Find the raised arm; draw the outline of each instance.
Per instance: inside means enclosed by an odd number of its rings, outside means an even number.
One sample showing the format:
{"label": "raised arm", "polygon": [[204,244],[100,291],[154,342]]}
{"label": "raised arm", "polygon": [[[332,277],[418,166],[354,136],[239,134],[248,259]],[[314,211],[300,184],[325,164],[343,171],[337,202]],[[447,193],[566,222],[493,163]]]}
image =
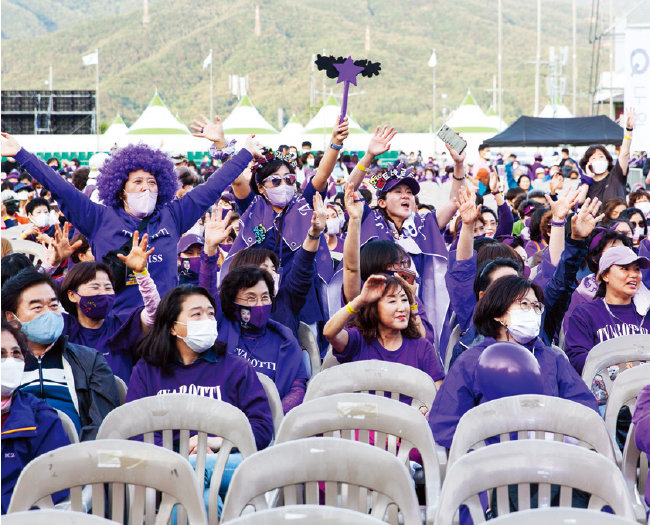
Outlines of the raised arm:
{"label": "raised arm", "polygon": [[578,200],[580,193],[578,189],[574,191],[564,191],[554,202],[548,194],[544,195],[548,204],[552,211],[551,232],[549,242],[549,251],[551,264],[557,267],[565,247],[565,226],[566,218],[569,213]]}
{"label": "raised arm", "polygon": [[464,165],[466,150],[460,155],[452,148],[445,144],[454,162],[454,169],[448,202],[436,210],[436,217],[439,227],[442,231],[453,217],[457,209],[454,200],[459,193],[460,188],[464,186],[465,180],[465,174]]}
{"label": "raised arm", "polygon": [[454,205],[456,206],[461,216],[462,222],[457,248],[456,260],[461,261],[471,259],[473,255],[474,231],[474,224],[480,215],[482,205],[476,206],[475,190],[468,188],[467,191],[458,191],[458,198],[453,200]]}
{"label": "raised arm", "polygon": [[334,149],[331,145],[342,146],[349,133],[348,124],[348,118],[345,117],[343,123],[339,124],[339,118],[338,116],[333,129],[330,143],[327,148],[320,162],[317,170],[311,181],[314,187],[318,191],[325,191],[327,188],[327,182],[336,164],[338,157],[341,148]]}
{"label": "raised arm", "polygon": [[[229,224],[233,211],[229,211],[222,219],[222,204],[219,203],[212,213],[207,215],[204,222],[204,245],[199,273],[199,285],[206,289],[213,297],[217,298],[217,275],[219,262],[220,250],[219,246],[229,235],[233,227]],[[217,299],[217,305],[219,309],[220,302]]]}
{"label": "raised arm", "polygon": [[346,301],[356,298],[361,291],[360,258],[360,236],[361,226],[364,210],[364,200],[358,193],[354,191],[354,183],[350,182],[345,185],[345,206],[349,216],[348,229],[344,243],[343,262],[343,293]]}
{"label": "raised arm", "polygon": [[624,138],[620,150],[618,161],[624,176],[626,176],[628,172],[628,166],[630,158],[630,151],[631,143],[635,122],[635,111],[632,109],[627,112],[624,134]]}
{"label": "raised arm", "polygon": [[355,167],[350,175],[348,181],[354,184],[354,190],[357,190],[364,178],[366,169],[373,163],[376,157],[390,150],[390,143],[396,134],[395,128],[384,125],[383,128],[378,126],[368,145],[366,153]]}

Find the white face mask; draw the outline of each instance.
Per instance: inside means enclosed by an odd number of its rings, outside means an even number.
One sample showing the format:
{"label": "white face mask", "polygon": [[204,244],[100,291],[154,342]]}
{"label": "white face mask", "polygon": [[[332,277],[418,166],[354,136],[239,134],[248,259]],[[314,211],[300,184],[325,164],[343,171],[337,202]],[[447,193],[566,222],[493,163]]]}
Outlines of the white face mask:
{"label": "white face mask", "polygon": [[510,324],[506,327],[508,332],[518,343],[523,344],[529,343],[539,335],[542,315],[537,313],[532,309],[526,311],[519,309],[509,311],[510,317]]}
{"label": "white face mask", "polygon": [[284,208],[291,200],[295,194],[296,190],[295,185],[291,185],[281,184],[279,187],[265,188],[267,198],[271,205],[281,208]]}
{"label": "white face mask", "polygon": [[609,162],[605,159],[599,159],[594,161],[591,164],[591,169],[594,174],[598,175],[603,173],[607,170]]}
{"label": "white face mask", "polygon": [[34,224],[38,227],[40,228],[44,228],[50,225],[50,217],[49,213],[44,213],[46,214],[41,214],[36,216],[31,219]]}
{"label": "white face mask", "polygon": [[127,203],[133,215],[139,218],[145,217],[149,215],[154,211],[157,201],[158,193],[154,193],[149,190],[143,191],[145,192],[126,193],[126,197]]}
{"label": "white face mask", "polygon": [[340,233],[340,220],[337,218],[329,218],[326,220],[327,228],[327,233],[330,235],[335,235]]}
{"label": "white face mask", "polygon": [[277,296],[279,289],[281,277],[279,273],[274,272],[270,272],[273,279],[274,285],[274,296]]}
{"label": "white face mask", "polygon": [[308,159],[307,160],[307,164],[309,167],[313,167],[314,165],[314,159],[310,158]]}
{"label": "white face mask", "polygon": [[189,348],[198,353],[202,353],[212,347],[218,335],[216,319],[203,319],[205,320],[189,321],[185,323],[176,322],[187,326],[187,333],[186,337],[176,336],[185,342]]}
{"label": "white face mask", "polygon": [[639,209],[643,213],[644,217],[648,217],[650,213],[650,202],[643,201],[641,202],[636,202],[634,206],[635,207]]}
{"label": "white face mask", "polygon": [[644,235],[644,228],[642,227],[636,227],[633,232],[633,240],[635,243],[638,242],[641,236]]}
{"label": "white face mask", "polygon": [[20,387],[24,369],[24,361],[16,358],[6,358],[1,360],[1,381],[0,379],[1,387],[1,397],[10,397],[19,385]]}

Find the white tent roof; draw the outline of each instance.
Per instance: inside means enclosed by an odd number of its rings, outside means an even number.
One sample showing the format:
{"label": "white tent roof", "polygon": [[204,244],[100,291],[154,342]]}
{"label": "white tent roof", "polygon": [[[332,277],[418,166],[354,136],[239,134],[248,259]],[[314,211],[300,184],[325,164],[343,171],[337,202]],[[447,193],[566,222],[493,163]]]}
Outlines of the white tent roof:
{"label": "white tent roof", "polygon": [[[325,103],[318,112],[305,127],[305,133],[310,134],[324,134],[331,135],[336,118],[340,115],[341,109],[334,96],[331,94]],[[352,118],[348,113],[349,130],[350,134],[359,133],[367,133]]]}
{"label": "white tent roof", "polygon": [[123,136],[128,130],[128,128],[119,113],[118,113],[115,118],[107,129],[104,133],[104,137],[115,137],[115,138]]}
{"label": "white tent roof", "polygon": [[156,91],[149,105],[129,129],[127,135],[190,135],[190,131],[183,123],[178,121],[164,104]]}
{"label": "white tent roof", "polygon": [[542,118],[572,118],[573,116],[570,111],[565,105],[561,104],[552,104],[548,103],[543,109],[538,116]]}
{"label": "white tent roof", "polygon": [[284,127],[280,133],[281,139],[288,144],[297,145],[303,140],[303,135],[305,134],[304,127],[297,118],[295,114],[292,115],[288,122]]}
{"label": "white tent roof", "polygon": [[486,122],[488,122],[498,131],[504,130],[507,126],[506,122],[502,119],[500,119],[495,109],[491,105],[486,114]]}
{"label": "white tent roof", "polygon": [[463,133],[496,133],[498,130],[481,109],[474,98],[469,89],[467,94],[458,108],[452,112],[446,124],[458,132]]}
{"label": "white tent roof", "polygon": [[232,112],[223,122],[223,128],[225,132],[231,135],[236,134],[246,135],[253,134],[278,134],[277,130],[271,125],[264,118],[254,106],[248,96],[244,95]]}

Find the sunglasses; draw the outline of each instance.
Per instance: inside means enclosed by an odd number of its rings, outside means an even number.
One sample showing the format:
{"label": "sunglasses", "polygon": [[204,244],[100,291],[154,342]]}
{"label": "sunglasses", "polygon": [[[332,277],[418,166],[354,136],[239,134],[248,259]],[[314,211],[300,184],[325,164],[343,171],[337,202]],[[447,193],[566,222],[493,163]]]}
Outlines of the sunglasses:
{"label": "sunglasses", "polygon": [[[277,175],[273,175],[266,178],[263,182],[264,186],[268,187],[279,187],[282,183],[284,181],[286,185],[291,185],[295,184],[296,180],[296,176],[292,174],[288,174],[283,176]],[[270,183],[270,186],[268,184],[266,183]]]}
{"label": "sunglasses", "polygon": [[634,221],[629,221],[630,225],[634,228],[640,227],[645,228],[646,225],[645,221],[639,221],[638,223]]}

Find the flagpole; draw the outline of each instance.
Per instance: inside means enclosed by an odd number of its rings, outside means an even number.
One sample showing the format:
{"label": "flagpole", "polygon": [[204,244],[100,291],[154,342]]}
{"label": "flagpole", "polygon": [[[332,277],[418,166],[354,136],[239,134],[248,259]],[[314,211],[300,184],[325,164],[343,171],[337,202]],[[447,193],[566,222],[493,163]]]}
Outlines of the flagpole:
{"label": "flagpole", "polygon": [[98,47],[95,51],[97,57],[96,66],[96,124],[97,146],[98,153],[100,149],[100,114],[99,91],[99,60]]}
{"label": "flagpole", "polygon": [[213,104],[213,63],[212,54],[213,50],[211,48],[210,51],[210,89],[209,94],[210,98],[209,111],[210,111],[209,115],[209,119],[211,122],[214,117]]}

